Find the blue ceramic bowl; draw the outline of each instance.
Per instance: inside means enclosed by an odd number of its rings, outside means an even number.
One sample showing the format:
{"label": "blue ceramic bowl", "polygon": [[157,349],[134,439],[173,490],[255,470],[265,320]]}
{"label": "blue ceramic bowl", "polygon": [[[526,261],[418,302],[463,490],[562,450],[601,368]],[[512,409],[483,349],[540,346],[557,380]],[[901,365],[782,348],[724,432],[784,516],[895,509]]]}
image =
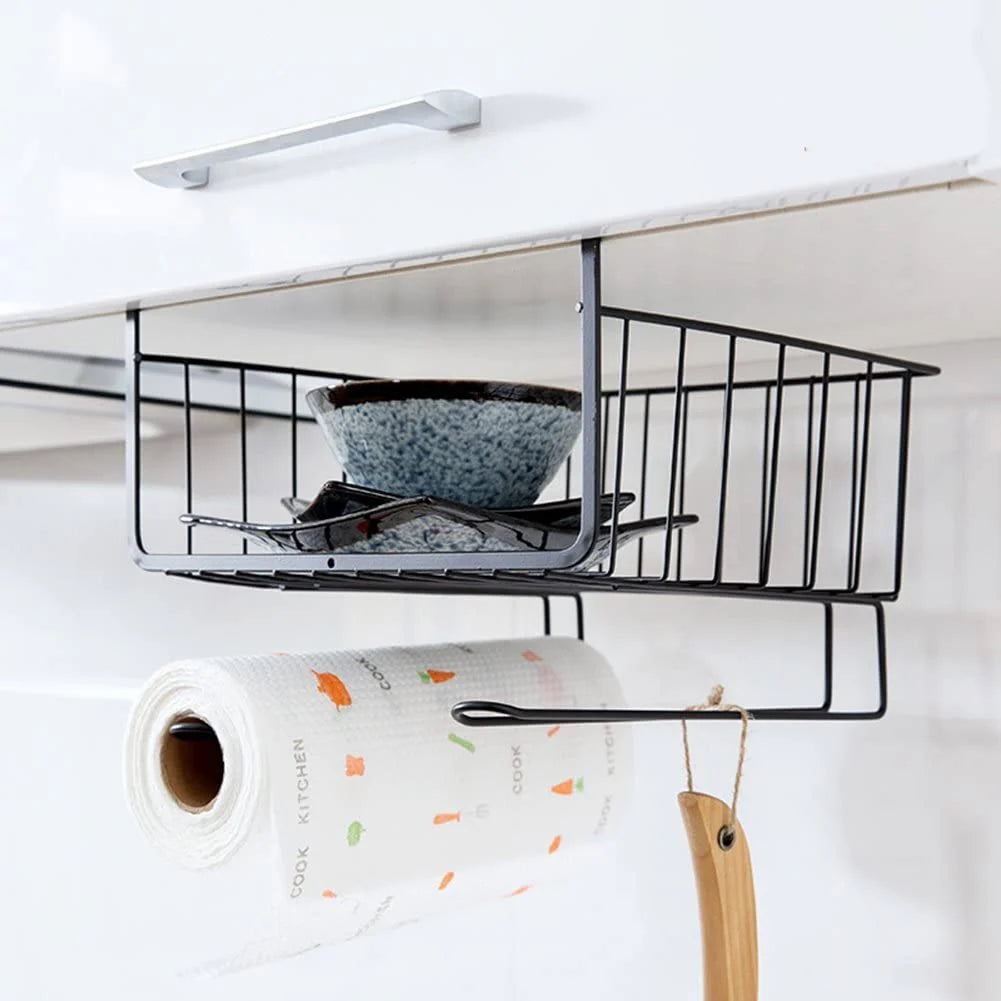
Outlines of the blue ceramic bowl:
{"label": "blue ceramic bowl", "polygon": [[370,381],[320,388],[307,393],[307,401],[331,449],[354,483],[404,497],[431,496],[483,508],[507,508],[532,505],[568,456],[580,431],[581,396],[576,391],[512,383],[434,380]]}

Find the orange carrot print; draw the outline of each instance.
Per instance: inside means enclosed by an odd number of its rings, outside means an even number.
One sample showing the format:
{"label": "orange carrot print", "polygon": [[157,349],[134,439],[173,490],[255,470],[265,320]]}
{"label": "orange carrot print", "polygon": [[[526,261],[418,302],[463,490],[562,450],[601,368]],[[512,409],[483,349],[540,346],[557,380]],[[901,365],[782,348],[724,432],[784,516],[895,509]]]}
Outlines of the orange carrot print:
{"label": "orange carrot print", "polygon": [[560,726],[556,725],[547,731],[547,737],[552,737],[556,735],[560,730]]}
{"label": "orange carrot print", "polygon": [[352,701],[350,694],[341,679],[332,673],[320,673],[312,671],[318,682],[317,690],[329,698],[338,710],[351,705]]}
{"label": "orange carrot print", "polygon": [[553,839],[549,846],[548,851],[549,854],[553,854],[560,848],[561,842],[561,836],[557,835]]}
{"label": "orange carrot print", "polygon": [[450,680],[455,677],[455,672],[431,669],[425,671],[417,672],[423,684],[442,684]]}
{"label": "orange carrot print", "polygon": [[364,757],[357,757],[347,754],[346,756],[345,773],[347,777],[363,776],[365,773],[365,761]]}
{"label": "orange carrot print", "polygon": [[433,821],[434,825],[442,825],[451,822],[460,822],[460,812],[455,812],[453,813],[445,813],[435,814]]}
{"label": "orange carrot print", "polygon": [[579,793],[583,791],[583,779],[578,778],[575,782],[572,778],[563,781],[551,787],[551,791],[556,794],[566,796],[572,795],[575,790]]}
{"label": "orange carrot print", "polygon": [[539,662],[543,660],[543,658],[532,650],[527,650],[522,653],[523,659],[530,662]]}
{"label": "orange carrot print", "polygon": [[439,891],[446,889],[450,884],[454,878],[455,874],[453,870],[445,873],[440,882],[438,888]]}
{"label": "orange carrot print", "polygon": [[518,888],[506,896],[514,897],[522,894],[526,892],[531,889],[531,885],[523,885]]}
{"label": "orange carrot print", "polygon": [[327,889],[322,892],[322,896],[327,899],[333,899],[337,897],[335,892],[331,890]]}

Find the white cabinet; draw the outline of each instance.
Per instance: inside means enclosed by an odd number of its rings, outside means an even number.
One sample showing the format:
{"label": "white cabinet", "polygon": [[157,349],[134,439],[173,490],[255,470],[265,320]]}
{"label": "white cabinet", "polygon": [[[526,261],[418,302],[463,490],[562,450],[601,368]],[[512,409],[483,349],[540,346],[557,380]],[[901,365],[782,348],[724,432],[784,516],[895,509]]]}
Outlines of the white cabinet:
{"label": "white cabinet", "polygon": [[[543,239],[694,219],[701,211],[737,211],[963,176],[966,160],[988,144],[988,93],[974,54],[980,15],[976,2],[851,0],[824,9],[787,0],[706,4],[622,0],[618,4],[535,2],[471,4],[450,0],[341,5],[308,0],[208,4],[195,0],[148,6],[102,0],[83,6],[40,0],[5,11],[0,48],[0,124],[6,147],[0,170],[0,316],[194,287],[238,285],[260,275],[290,275],[372,260],[388,261],[477,246],[502,247]],[[204,190],[157,188],[132,172],[136,163],[290,127],[445,88],[465,89],[483,97],[481,127],[453,134],[394,126],[220,166]]]}

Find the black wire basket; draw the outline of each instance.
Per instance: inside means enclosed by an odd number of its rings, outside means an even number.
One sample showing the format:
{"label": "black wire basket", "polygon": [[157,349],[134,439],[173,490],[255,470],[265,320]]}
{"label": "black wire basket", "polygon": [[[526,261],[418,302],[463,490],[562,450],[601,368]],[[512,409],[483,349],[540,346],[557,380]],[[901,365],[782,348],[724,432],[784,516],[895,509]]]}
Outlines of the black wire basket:
{"label": "black wire basket", "polygon": [[[288,461],[283,470],[269,469],[275,496],[300,494],[300,454],[307,436],[318,436],[303,400],[306,390],[362,376],[202,357],[143,353],[141,311],[128,313],[131,354],[127,391],[130,540],[135,561],[145,569],[218,583],[290,590],[358,590],[543,596],[559,595],[579,599],[590,592],[687,593],[824,604],[825,698],[817,706],[758,709],[757,716],[779,718],[870,718],[886,711],[884,602],[896,598],[901,588],[912,380],[938,373],[935,367],[793,337],[606,304],[601,297],[601,241],[581,243],[580,348],[581,438],[546,498],[580,496],[580,522],[576,532],[513,551],[441,552],[263,552],[241,543],[228,550],[176,522],[176,515],[191,511],[197,491],[194,423],[203,410],[227,410],[239,419],[239,478],[229,500],[214,499],[216,515],[246,522],[254,444],[247,425],[264,421],[280,429]],[[166,402],[184,409],[183,481],[176,484],[175,536],[169,545],[153,545],[147,537],[143,420],[148,405]],[[873,608],[879,670],[877,706],[860,712],[832,711],[834,607],[859,603]],[[221,401],[198,392],[196,375],[207,368],[232,377],[232,399]],[[159,396],[150,389],[152,377],[173,379],[177,391]],[[254,402],[262,380],[268,387],[268,403]],[[658,719],[684,715],[669,710]]]}

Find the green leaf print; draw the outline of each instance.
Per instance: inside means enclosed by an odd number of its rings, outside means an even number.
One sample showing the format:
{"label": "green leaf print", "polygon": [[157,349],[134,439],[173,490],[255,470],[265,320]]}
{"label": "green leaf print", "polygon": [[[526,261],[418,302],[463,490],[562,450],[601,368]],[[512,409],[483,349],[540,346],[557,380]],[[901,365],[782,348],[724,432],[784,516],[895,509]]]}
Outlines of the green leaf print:
{"label": "green leaf print", "polygon": [[475,753],[476,747],[472,742],[460,737],[454,733],[449,733],[448,740],[457,745],[472,753]]}

